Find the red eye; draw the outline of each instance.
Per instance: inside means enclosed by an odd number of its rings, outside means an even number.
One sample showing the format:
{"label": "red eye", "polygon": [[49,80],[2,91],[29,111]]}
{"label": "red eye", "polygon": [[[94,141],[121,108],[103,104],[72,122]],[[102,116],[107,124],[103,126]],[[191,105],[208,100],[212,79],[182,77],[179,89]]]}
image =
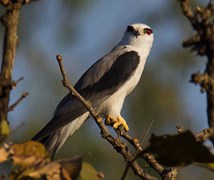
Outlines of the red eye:
{"label": "red eye", "polygon": [[144,29],[144,34],[148,34],[149,35],[153,33],[153,31],[151,29],[147,28]]}

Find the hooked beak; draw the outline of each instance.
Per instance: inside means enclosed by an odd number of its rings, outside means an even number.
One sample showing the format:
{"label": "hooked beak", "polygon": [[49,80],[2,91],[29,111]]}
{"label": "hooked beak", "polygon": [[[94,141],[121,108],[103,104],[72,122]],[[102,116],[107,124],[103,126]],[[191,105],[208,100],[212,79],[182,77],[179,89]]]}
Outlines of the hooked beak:
{"label": "hooked beak", "polygon": [[142,34],[137,30],[136,30],[134,34],[136,38],[140,35]]}

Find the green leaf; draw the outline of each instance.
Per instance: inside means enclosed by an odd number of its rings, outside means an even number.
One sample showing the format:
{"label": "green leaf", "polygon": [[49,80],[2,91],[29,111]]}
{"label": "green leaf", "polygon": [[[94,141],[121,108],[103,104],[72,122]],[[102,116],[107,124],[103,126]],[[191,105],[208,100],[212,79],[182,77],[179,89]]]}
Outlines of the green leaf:
{"label": "green leaf", "polygon": [[0,122],[0,142],[3,141],[9,136],[10,132],[10,128],[8,123],[6,119],[2,119]]}

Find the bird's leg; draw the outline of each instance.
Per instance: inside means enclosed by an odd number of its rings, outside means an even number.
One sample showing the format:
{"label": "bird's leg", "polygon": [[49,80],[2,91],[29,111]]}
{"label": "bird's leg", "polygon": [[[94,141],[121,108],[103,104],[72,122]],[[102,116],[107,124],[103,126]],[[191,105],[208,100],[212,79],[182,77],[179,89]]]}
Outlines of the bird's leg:
{"label": "bird's leg", "polygon": [[116,124],[115,122],[113,126],[115,128],[113,129],[118,129],[120,125],[123,125],[126,132],[127,130],[128,132],[129,128],[125,120],[122,116],[119,116],[116,118],[117,120]]}
{"label": "bird's leg", "polygon": [[105,124],[108,125],[112,125],[114,129],[118,129],[120,125],[123,125],[126,132],[127,131],[129,130],[129,128],[125,120],[122,116],[115,117],[110,115],[107,115],[105,119]]}

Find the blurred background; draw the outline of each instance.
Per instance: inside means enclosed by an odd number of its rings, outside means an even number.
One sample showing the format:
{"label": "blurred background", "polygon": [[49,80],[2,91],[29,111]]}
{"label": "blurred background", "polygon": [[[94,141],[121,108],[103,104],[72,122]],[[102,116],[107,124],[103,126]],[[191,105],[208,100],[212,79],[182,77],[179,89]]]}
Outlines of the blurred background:
{"label": "blurred background", "polygon": [[[50,120],[58,103],[68,92],[61,84],[61,76],[55,56],[59,54],[63,56],[64,64],[70,79],[73,85],[89,66],[112,49],[121,39],[127,25],[135,23],[146,23],[153,29],[155,37],[154,44],[150,54],[142,77],[138,87],[127,97],[122,114],[129,124],[131,135],[145,140],[143,147],[147,145],[151,132],[160,135],[171,133],[176,134],[176,125],[181,125],[186,129],[190,129],[196,133],[207,127],[206,106],[206,96],[200,92],[200,87],[189,83],[191,73],[204,70],[206,59],[197,56],[188,49],[182,48],[182,42],[193,34],[192,28],[187,20],[182,14],[178,1],[158,0],[93,0],[89,1],[85,0],[42,0],[23,7],[21,14],[19,28],[19,41],[13,75],[14,81],[23,76],[24,80],[19,83],[17,88],[12,91],[11,104],[19,98],[22,92],[27,91],[29,95],[9,116],[10,123],[13,130],[11,138],[14,142],[22,142],[31,138]],[[114,151],[110,144],[101,138],[98,128],[93,119],[89,119],[73,136],[69,138],[58,154],[56,158],[65,158],[80,154],[84,154],[84,159],[92,164],[98,171],[102,171],[107,179],[120,179],[126,165],[122,157]],[[214,179],[213,173],[201,168],[190,166],[179,171],[178,180],[192,179],[197,180],[204,179],[209,180]],[[208,0],[192,1],[193,6],[207,4]],[[138,179],[130,170],[126,180]],[[0,42],[3,43],[3,26],[0,25]],[[144,136],[152,120],[153,122],[149,135],[145,137]],[[0,16],[5,12],[0,8]]]}

